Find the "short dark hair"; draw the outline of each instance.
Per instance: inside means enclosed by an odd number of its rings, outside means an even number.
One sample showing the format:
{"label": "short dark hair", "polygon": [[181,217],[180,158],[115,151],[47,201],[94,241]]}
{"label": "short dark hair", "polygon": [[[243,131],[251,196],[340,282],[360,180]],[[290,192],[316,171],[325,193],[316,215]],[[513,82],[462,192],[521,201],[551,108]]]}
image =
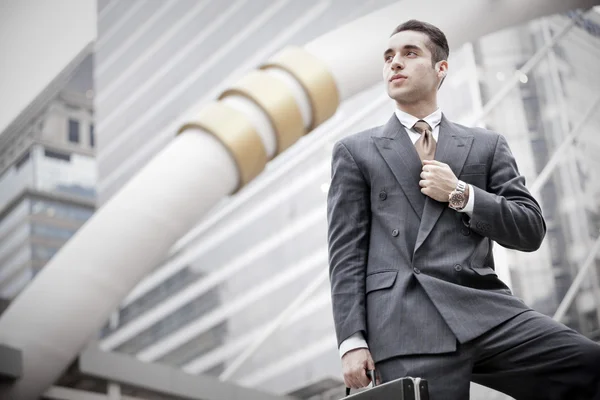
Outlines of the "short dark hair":
{"label": "short dark hair", "polygon": [[427,35],[430,41],[426,45],[432,55],[432,65],[440,61],[448,59],[449,53],[449,46],[445,34],[440,29],[433,25],[425,22],[412,19],[403,23],[397,27],[390,36],[392,36],[403,31],[414,31],[421,32]]}

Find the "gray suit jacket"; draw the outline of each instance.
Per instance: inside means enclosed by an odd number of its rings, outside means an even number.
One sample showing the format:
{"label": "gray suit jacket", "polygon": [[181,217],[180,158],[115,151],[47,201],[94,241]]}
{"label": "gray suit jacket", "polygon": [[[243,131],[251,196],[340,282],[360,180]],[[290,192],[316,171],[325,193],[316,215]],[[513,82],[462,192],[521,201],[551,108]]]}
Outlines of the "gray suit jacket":
{"label": "gray suit jacket", "polygon": [[338,344],[358,331],[363,331],[375,362],[398,355],[443,353],[455,351],[457,340],[463,343],[475,338],[504,321],[528,309],[495,274],[492,241],[512,249],[531,251],[538,249],[545,235],[546,227],[539,205],[528,191],[504,137],[488,130],[461,126],[442,118],[435,159],[449,165],[459,179],[471,184],[476,195],[472,218],[422,194],[419,186],[421,163],[415,148],[396,116],[392,115],[387,124],[349,136],[335,144],[332,163],[332,180],[328,197],[328,232],[330,271],[333,311]]}

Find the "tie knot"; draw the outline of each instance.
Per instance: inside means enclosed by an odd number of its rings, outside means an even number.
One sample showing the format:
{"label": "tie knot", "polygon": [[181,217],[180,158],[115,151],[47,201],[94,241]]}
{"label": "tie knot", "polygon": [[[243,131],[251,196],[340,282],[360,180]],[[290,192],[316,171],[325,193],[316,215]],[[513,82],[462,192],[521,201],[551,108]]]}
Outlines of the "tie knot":
{"label": "tie knot", "polygon": [[431,128],[429,124],[425,121],[424,120],[420,120],[416,122],[413,127],[414,130],[421,134],[424,134],[426,131],[431,132]]}

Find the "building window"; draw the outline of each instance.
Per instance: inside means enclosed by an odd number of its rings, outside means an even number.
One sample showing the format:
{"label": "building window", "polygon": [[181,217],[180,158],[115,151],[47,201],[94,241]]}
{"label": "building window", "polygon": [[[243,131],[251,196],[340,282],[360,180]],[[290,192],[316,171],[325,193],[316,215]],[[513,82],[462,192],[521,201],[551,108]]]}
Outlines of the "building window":
{"label": "building window", "polygon": [[44,148],[44,153],[45,157],[52,158],[64,161],[70,162],[71,159],[70,154],[66,154],[61,152],[45,149]]}
{"label": "building window", "polygon": [[69,138],[69,142],[75,143],[79,143],[80,142],[79,135],[79,121],[73,119],[69,119],[69,132],[68,130]]}
{"label": "building window", "polygon": [[94,125],[92,124],[90,124],[89,129],[89,143],[91,148],[95,147],[94,127]]}

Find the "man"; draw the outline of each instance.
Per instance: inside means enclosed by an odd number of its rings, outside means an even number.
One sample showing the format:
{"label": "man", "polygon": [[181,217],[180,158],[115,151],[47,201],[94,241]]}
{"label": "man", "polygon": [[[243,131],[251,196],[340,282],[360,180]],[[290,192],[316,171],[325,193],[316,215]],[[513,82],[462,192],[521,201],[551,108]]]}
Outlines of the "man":
{"label": "man", "polygon": [[333,153],[332,178],[328,199],[330,274],[334,317],[346,386],[354,388],[364,387],[370,382],[365,371],[375,368],[383,382],[406,376],[426,378],[429,382],[431,400],[468,400],[471,380],[521,399],[600,399],[600,346],[561,324],[532,310],[512,294],[495,273],[492,240],[505,247],[522,251],[536,251],[545,236],[546,228],[540,207],[527,189],[504,137],[485,129],[465,127],[448,121],[437,107],[437,90],[447,74],[449,48],[444,34],[436,26],[411,19],[393,32],[383,56],[383,76],[389,96],[396,102],[397,108],[386,125],[352,135],[336,143]]}

